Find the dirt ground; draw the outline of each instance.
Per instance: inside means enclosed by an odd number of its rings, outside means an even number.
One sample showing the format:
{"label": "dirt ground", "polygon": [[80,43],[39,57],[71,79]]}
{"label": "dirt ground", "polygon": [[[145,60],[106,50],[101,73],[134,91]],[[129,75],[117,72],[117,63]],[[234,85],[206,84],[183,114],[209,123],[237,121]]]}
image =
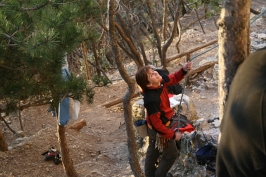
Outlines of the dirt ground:
{"label": "dirt ground", "polygon": [[[66,129],[67,140],[74,166],[80,177],[133,177],[128,159],[127,139],[122,104],[118,104],[109,108],[102,107],[103,104],[124,96],[127,86],[123,80],[118,80],[108,87],[101,88],[97,88],[93,104],[89,105],[82,103],[78,120],[85,119],[88,124],[79,131],[71,129]],[[59,149],[58,139],[56,130],[56,119],[46,110],[48,106],[41,106],[27,109],[21,112],[23,126],[25,137],[20,137],[10,132],[6,126],[2,123],[1,127],[4,135],[7,139],[9,147],[9,151],[5,152],[0,152],[0,177],[62,177],[66,176],[62,164],[56,165],[51,161],[44,161],[44,157],[40,155],[52,146]],[[189,96],[194,103],[199,117],[207,119],[215,117],[218,117],[218,96],[217,87],[195,92],[191,87],[185,88],[185,93]],[[185,51],[199,45],[217,38],[217,29],[213,19],[202,21],[206,35],[203,33],[199,24],[195,24],[191,29],[184,32],[181,43],[181,51]],[[10,127],[16,131],[21,130],[17,116],[9,116]],[[261,32],[266,29],[261,20],[251,25],[251,31]],[[193,60],[194,67],[203,59],[209,56],[215,57],[218,49],[214,49],[209,53]],[[265,4],[264,0],[258,0],[251,2],[256,10],[262,10],[261,4]],[[180,67],[179,63],[172,62],[170,70]],[[184,25],[193,20],[188,14],[187,21],[182,24]],[[175,54],[175,50],[173,47],[167,56]],[[69,122],[70,126],[75,121],[73,120]],[[114,76],[119,74],[113,73]],[[201,52],[207,49],[202,49]],[[132,103],[137,99],[135,98]]]}

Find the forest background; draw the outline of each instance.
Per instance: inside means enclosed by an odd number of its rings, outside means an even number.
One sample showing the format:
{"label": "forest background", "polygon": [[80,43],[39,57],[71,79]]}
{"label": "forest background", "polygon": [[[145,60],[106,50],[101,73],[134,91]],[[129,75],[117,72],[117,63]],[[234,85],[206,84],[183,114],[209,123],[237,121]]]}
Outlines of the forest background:
{"label": "forest background", "polygon": [[[99,156],[109,162],[113,160],[103,151],[90,151],[91,147],[96,145],[93,138],[83,137],[79,132],[73,132],[65,127],[57,124],[57,119],[45,118],[46,113],[40,109],[44,105],[48,106],[53,101],[57,116],[60,96],[68,96],[84,102],[85,97],[87,103],[91,103],[98,94],[102,94],[104,86],[111,87],[114,82],[108,77],[117,70],[124,82],[126,88],[122,106],[124,119],[128,151],[127,159],[134,176],[143,176],[137,157],[137,148],[131,112],[131,99],[137,94],[135,82],[131,71],[144,65],[150,64],[157,67],[166,68],[174,64],[181,63],[191,59],[193,52],[219,42],[219,86],[224,86],[219,88],[219,116],[222,117],[223,109],[230,84],[238,65],[243,61],[250,52],[250,12],[257,15],[261,13],[263,1],[238,0],[225,2],[216,0],[210,1],[172,1],[168,0],[160,1],[94,1],[90,0],[78,1],[55,1],[37,0],[35,1],[1,1],[0,6],[1,35],[0,58],[0,73],[1,77],[0,90],[2,127],[0,131],[0,145],[2,162],[1,171],[3,176],[17,176],[24,171],[22,176],[36,176],[40,174],[54,176],[64,175],[73,177],[81,174],[98,173],[96,168],[90,169],[91,164],[81,169],[78,167],[87,162],[80,160],[88,153],[96,162]],[[201,22],[212,19],[214,27],[213,31],[218,33],[212,40],[201,40],[200,47],[191,48],[189,44],[182,46],[182,35],[197,23],[204,35],[205,29]],[[45,167],[39,154],[45,150],[37,144],[47,146],[52,143],[61,151],[63,163],[61,167],[48,165]],[[66,54],[72,76],[66,82],[61,76],[61,70]],[[68,145],[71,141],[67,135],[82,139],[82,148],[74,144]],[[107,94],[98,99],[102,104],[110,99]],[[189,23],[182,20],[190,14],[195,19]],[[35,152],[33,156],[25,157],[26,150]],[[92,117],[106,114],[99,110]],[[112,176],[119,172],[119,168],[115,170],[111,170]],[[83,154],[79,159],[71,159],[78,154]],[[127,64],[133,65],[129,70],[124,69]],[[100,125],[99,131],[104,132],[106,128]],[[88,120],[89,127],[93,126],[93,121]],[[88,106],[84,113],[90,109],[99,109]],[[26,137],[30,137],[31,141],[24,141]],[[112,117],[112,111],[105,116]],[[53,141],[58,138],[58,144]],[[56,137],[52,134],[56,130]],[[31,111],[36,113],[30,116]],[[108,142],[108,137],[103,141]],[[21,141],[25,143],[20,146]],[[43,134],[40,138],[38,134]],[[90,172],[86,171],[87,167]]]}

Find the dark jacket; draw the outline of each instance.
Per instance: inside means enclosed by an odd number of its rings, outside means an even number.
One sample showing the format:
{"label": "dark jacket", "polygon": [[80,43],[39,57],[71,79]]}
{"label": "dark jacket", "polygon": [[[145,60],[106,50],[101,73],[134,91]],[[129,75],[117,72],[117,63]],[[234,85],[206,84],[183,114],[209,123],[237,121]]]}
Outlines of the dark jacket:
{"label": "dark jacket", "polygon": [[224,116],[222,120],[220,129],[221,131],[221,137],[218,148],[217,160],[216,167],[217,177],[261,177],[266,176],[266,49],[252,53],[239,67],[230,88],[228,99],[226,103]]}

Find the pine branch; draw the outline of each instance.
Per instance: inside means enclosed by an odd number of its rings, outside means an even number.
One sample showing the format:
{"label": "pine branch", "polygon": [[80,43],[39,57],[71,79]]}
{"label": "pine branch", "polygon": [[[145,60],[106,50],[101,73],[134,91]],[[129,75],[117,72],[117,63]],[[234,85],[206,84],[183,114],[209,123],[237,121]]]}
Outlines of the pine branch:
{"label": "pine branch", "polygon": [[18,11],[32,11],[40,9],[48,5],[50,1],[48,0],[47,2],[42,5],[36,7],[30,8],[20,8],[22,9]]}
{"label": "pine branch", "polygon": [[[46,6],[51,2],[48,0],[47,2],[42,5],[30,8],[25,8],[17,9],[17,8],[14,10],[21,11],[31,11],[38,10]],[[4,7],[8,6],[8,5],[1,3],[0,2],[0,7]]]}
{"label": "pine branch", "polygon": [[[40,100],[39,100],[32,102],[30,102],[30,101],[25,104],[23,104],[17,107],[18,110],[23,110],[27,108],[32,107],[46,105],[50,103],[51,98],[48,99],[48,98]],[[0,113],[3,113],[7,111],[9,109],[0,109]]]}
{"label": "pine branch", "polygon": [[30,70],[33,71],[37,69],[23,69],[15,68],[11,68],[7,66],[3,65],[0,64],[0,67],[6,68],[12,70],[16,71],[14,70],[20,71],[18,70],[23,71],[27,70],[30,71]]}
{"label": "pine branch", "polygon": [[[21,42],[17,40],[12,36],[14,35],[10,35],[3,31],[5,30],[2,28],[1,29],[3,32],[4,37],[5,36],[9,39],[8,42],[8,46],[11,46],[11,44],[9,44],[11,40],[13,40],[17,42]],[[18,45],[16,44],[12,44],[12,46]],[[16,33],[16,32],[15,31],[15,33]]]}

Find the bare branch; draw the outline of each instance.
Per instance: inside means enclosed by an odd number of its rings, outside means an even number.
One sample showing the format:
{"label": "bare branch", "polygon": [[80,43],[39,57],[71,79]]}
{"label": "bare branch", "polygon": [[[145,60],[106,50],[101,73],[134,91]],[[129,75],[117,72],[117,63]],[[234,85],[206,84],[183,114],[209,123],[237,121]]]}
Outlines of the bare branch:
{"label": "bare branch", "polygon": [[163,44],[162,51],[162,63],[163,67],[166,67],[166,62],[167,64],[166,57],[166,52],[168,48],[171,44],[173,40],[176,33],[177,25],[179,20],[180,12],[180,8],[181,4],[180,1],[177,5],[176,10],[175,18],[173,27],[171,35],[164,45]]}
{"label": "bare branch", "polygon": [[195,12],[200,25],[204,34],[206,34],[200,20],[198,14],[197,10],[195,8]]}
{"label": "bare branch", "polygon": [[[104,76],[109,79],[105,72],[104,73],[104,69],[103,71],[102,68],[97,67],[97,66],[88,60],[87,61],[87,62],[97,69],[101,71]],[[78,55],[78,56],[82,58],[83,57],[82,54],[78,53],[80,52],[74,51],[74,53]]]}
{"label": "bare branch", "polygon": [[122,38],[126,41],[129,46],[131,50],[134,54],[136,57],[135,59],[133,56],[133,59],[136,63],[138,66],[138,67],[143,66],[143,63],[141,59],[140,60],[140,55],[135,46],[129,37],[127,36],[126,35],[118,24],[115,21],[115,26],[119,33]]}
{"label": "bare branch", "polygon": [[23,69],[15,68],[11,68],[7,66],[3,65],[0,64],[0,67],[6,68],[11,70],[15,70],[13,71],[18,70],[32,70],[33,71],[37,69]]}
{"label": "bare branch", "polygon": [[151,3],[150,0],[147,0],[147,6],[150,14],[148,15],[150,15],[153,29],[157,44],[158,53],[161,60],[162,60],[162,53],[161,44],[161,40],[156,27],[155,22],[154,15],[152,9]]}
{"label": "bare branch", "polygon": [[14,134],[16,134],[16,133],[9,125],[4,118],[0,115],[1,120],[3,121],[10,131]]}
{"label": "bare branch", "polygon": [[256,15],[260,14],[261,12],[256,10],[252,8],[250,8],[250,12]]}
{"label": "bare branch", "polygon": [[173,55],[167,58],[167,62],[169,62],[176,59],[180,58],[187,55],[187,54],[192,53],[198,50],[213,44],[217,43],[218,40],[216,39],[211,41],[210,41],[200,46],[198,46],[192,49],[185,52],[179,54]]}

